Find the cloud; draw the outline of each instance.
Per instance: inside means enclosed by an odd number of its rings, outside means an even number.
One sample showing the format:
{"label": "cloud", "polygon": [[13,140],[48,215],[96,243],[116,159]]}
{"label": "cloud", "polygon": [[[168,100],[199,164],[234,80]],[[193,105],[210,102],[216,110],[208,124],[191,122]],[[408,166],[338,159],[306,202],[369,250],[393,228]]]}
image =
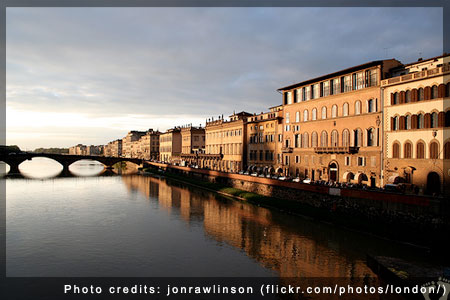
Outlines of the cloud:
{"label": "cloud", "polygon": [[[156,124],[164,124],[161,129],[166,129],[186,119],[203,120],[211,115],[230,114],[233,110],[259,112],[282,102],[276,88],[373,60],[384,58],[385,54],[407,62],[417,59],[420,51],[422,57],[430,57],[442,53],[442,9],[438,8],[25,8],[7,8],[7,106],[26,115],[47,113],[84,115],[100,131],[104,122],[123,116],[142,115],[151,128]],[[62,127],[57,117],[45,127],[50,131]],[[127,116],[126,131],[139,124]],[[179,115],[184,116],[177,119],[169,119]],[[164,122],[159,116],[167,116]]]}

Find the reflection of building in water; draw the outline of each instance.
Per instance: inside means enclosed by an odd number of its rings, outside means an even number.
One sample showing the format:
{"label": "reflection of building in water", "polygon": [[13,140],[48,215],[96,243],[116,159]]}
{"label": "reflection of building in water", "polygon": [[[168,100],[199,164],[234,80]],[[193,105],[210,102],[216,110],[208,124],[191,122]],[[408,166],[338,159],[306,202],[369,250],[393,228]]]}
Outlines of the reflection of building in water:
{"label": "reflection of building in water", "polygon": [[[281,277],[342,277],[353,278],[369,276],[375,276],[363,261],[349,258],[339,252],[339,245],[332,246],[328,236],[323,241],[309,237],[314,235],[307,232],[308,228],[300,222],[287,226],[273,219],[272,214],[269,210],[244,203],[218,199],[211,193],[199,190],[191,190],[187,188],[169,185],[163,180],[151,177],[137,176],[128,176],[123,178],[125,184],[131,189],[138,190],[148,197],[152,195],[157,196],[160,207],[166,209],[169,213],[174,212],[179,213],[186,222],[190,222],[202,220],[206,233],[217,241],[223,242],[244,250],[251,257],[257,260],[266,267],[279,273]],[[321,236],[328,234],[320,231]]]}

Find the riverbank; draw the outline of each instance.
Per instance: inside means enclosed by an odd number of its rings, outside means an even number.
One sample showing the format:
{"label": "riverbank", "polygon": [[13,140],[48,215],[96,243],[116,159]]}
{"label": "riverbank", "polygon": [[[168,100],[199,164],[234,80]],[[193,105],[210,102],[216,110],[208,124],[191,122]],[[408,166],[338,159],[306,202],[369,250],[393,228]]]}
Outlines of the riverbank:
{"label": "riverbank", "polygon": [[[416,223],[412,229],[408,222],[401,223],[402,220],[391,218],[388,223],[384,218],[376,218],[377,214],[374,209],[368,209],[368,212],[354,213],[358,207],[351,207],[349,201],[343,197],[315,194],[312,197],[322,202],[323,206],[316,206],[300,201],[295,201],[291,198],[273,197],[260,194],[231,186],[226,180],[214,179],[204,177],[200,177],[195,174],[188,174],[179,172],[169,169],[165,171],[152,167],[144,170],[153,174],[163,175],[171,179],[180,181],[227,196],[232,197],[241,201],[247,201],[256,205],[279,210],[291,214],[299,215],[323,222],[329,223],[355,231],[361,232],[392,240],[398,242],[411,244],[415,246],[431,249],[439,256],[445,256],[439,246],[438,242],[442,232],[438,230],[440,224],[436,224],[436,229],[431,231],[424,226],[422,230],[414,230],[421,227]],[[285,188],[285,193],[291,193],[296,192]],[[345,207],[343,203],[347,202]]]}

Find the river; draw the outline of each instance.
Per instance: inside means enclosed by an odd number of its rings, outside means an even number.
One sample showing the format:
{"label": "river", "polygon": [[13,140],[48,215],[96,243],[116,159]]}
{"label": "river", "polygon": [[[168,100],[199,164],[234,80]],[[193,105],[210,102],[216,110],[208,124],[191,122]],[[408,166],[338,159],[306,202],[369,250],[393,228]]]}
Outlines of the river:
{"label": "river", "polygon": [[291,215],[226,198],[213,193],[162,177],[133,174],[133,169],[120,175],[115,172],[104,173],[102,164],[92,161],[80,161],[69,167],[74,176],[57,176],[62,168],[58,163],[44,158],[35,158],[19,166],[23,177],[12,177],[0,179],[6,187],[6,276],[34,277],[91,276],[151,277],[178,276],[214,277],[223,276],[258,277],[316,277],[377,278],[365,263],[367,253],[415,259],[420,259],[421,251],[412,247],[305,218]]}

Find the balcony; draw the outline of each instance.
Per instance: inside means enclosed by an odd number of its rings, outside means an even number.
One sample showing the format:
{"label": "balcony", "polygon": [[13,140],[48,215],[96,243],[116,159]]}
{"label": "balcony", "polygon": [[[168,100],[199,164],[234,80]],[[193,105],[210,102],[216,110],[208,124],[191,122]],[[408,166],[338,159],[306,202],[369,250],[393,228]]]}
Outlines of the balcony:
{"label": "balcony", "polygon": [[386,86],[392,84],[403,82],[405,82],[417,79],[424,78],[441,74],[448,73],[450,70],[450,65],[448,64],[441,67],[436,68],[408,74],[401,76],[394,77],[389,79],[382,80],[381,86]]}
{"label": "balcony", "polygon": [[349,147],[315,147],[314,150],[317,153],[337,153],[350,154],[357,153],[359,149],[359,147],[351,147],[347,146]]}
{"label": "balcony", "polygon": [[284,153],[291,153],[293,152],[293,148],[291,147],[283,147],[281,149],[283,154]]}

